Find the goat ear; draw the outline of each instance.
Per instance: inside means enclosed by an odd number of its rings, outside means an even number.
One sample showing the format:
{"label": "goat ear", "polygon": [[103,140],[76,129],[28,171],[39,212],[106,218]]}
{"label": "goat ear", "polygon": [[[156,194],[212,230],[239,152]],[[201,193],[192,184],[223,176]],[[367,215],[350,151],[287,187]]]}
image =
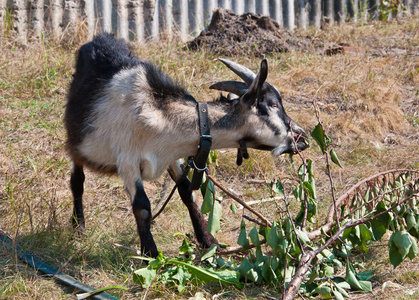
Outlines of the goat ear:
{"label": "goat ear", "polygon": [[267,61],[265,58],[261,63],[261,67],[259,72],[243,97],[243,102],[244,102],[250,106],[252,106],[256,104],[257,100],[259,97],[262,90],[264,84],[267,78],[268,72],[268,68]]}

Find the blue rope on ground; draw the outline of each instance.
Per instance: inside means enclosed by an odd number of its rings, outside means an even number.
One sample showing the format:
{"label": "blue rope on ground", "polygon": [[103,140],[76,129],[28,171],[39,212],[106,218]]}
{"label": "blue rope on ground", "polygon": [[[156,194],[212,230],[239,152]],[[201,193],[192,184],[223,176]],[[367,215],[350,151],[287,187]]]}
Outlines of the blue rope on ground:
{"label": "blue rope on ground", "polygon": [[[65,284],[73,287],[81,291],[86,293],[95,291],[95,289],[78,281],[72,277],[61,272],[38,259],[27,252],[22,250],[19,246],[15,245],[11,239],[0,229],[0,239],[8,249],[10,251],[17,254],[20,259],[24,261],[31,266],[36,270],[48,275],[57,280]],[[101,292],[92,296],[94,299],[103,300],[119,300],[105,292]]]}

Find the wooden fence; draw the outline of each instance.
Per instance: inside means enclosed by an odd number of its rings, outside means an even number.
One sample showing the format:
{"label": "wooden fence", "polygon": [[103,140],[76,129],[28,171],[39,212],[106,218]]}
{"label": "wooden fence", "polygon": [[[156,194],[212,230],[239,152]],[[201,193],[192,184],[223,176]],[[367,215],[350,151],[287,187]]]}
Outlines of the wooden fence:
{"label": "wooden fence", "polygon": [[194,36],[204,29],[210,20],[213,10],[219,7],[231,9],[237,14],[247,12],[258,13],[269,16],[281,25],[292,30],[296,27],[302,27],[313,26],[320,29],[323,23],[334,24],[341,24],[347,21],[358,22],[377,18],[381,16],[395,17],[394,12],[390,13],[392,4],[398,8],[398,14],[415,14],[419,11],[418,6],[419,0],[12,0],[0,0],[0,21],[4,28],[16,33],[18,39],[23,42],[40,37],[42,33],[60,36],[64,33],[70,34],[77,28],[83,27],[87,29],[88,35],[93,36],[96,32],[111,31],[124,38],[145,41],[149,39],[158,39],[161,33],[170,34],[178,34],[184,39]]}

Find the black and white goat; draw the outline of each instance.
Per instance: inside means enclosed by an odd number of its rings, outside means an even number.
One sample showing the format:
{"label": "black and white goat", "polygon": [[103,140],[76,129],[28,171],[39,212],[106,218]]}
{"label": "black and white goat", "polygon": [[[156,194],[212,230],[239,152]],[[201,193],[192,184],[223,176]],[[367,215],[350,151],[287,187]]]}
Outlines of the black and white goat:
{"label": "black and white goat", "polygon": [[[131,198],[143,254],[156,257],[158,253],[150,230],[151,212],[150,203],[143,187],[143,181],[158,178],[166,169],[178,186],[178,191],[189,212],[198,242],[205,247],[218,242],[207,230],[206,222],[194,200],[194,193],[189,189],[190,181],[182,175],[180,158],[195,155],[200,137],[196,102],[186,89],[174,82],[158,68],[133,56],[125,42],[108,34],[100,34],[79,49],[76,70],[70,89],[64,118],[67,135],[66,147],[73,162],[73,168],[70,182],[74,200],[73,226],[83,232],[85,224],[82,202],[84,178],[83,167],[105,173],[119,173]],[[239,64],[223,59],[224,63],[245,82],[225,81],[214,84],[211,88],[235,94],[238,98],[230,100],[222,96],[208,105],[213,149],[226,148],[253,148],[272,151],[273,155],[303,151],[306,147],[304,131],[288,117],[283,108],[280,94],[275,87],[265,82],[268,72],[267,60],[262,60],[260,71],[257,75]]]}

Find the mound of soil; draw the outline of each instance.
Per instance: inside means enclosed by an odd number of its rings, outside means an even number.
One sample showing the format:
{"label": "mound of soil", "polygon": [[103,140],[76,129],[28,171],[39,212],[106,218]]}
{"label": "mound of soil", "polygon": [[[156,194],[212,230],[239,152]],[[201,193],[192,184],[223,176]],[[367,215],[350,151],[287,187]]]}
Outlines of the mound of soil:
{"label": "mound of soil", "polygon": [[295,35],[285,28],[281,28],[277,22],[266,16],[258,15],[251,13],[245,13],[241,15],[236,15],[232,11],[219,8],[213,14],[210,25],[197,37],[186,46],[188,50],[196,50],[204,48],[208,51],[216,54],[229,56],[240,55],[247,55],[252,54],[259,57],[290,51],[302,51],[307,50],[324,51],[325,43],[319,40],[315,40],[305,37],[300,37]]}

